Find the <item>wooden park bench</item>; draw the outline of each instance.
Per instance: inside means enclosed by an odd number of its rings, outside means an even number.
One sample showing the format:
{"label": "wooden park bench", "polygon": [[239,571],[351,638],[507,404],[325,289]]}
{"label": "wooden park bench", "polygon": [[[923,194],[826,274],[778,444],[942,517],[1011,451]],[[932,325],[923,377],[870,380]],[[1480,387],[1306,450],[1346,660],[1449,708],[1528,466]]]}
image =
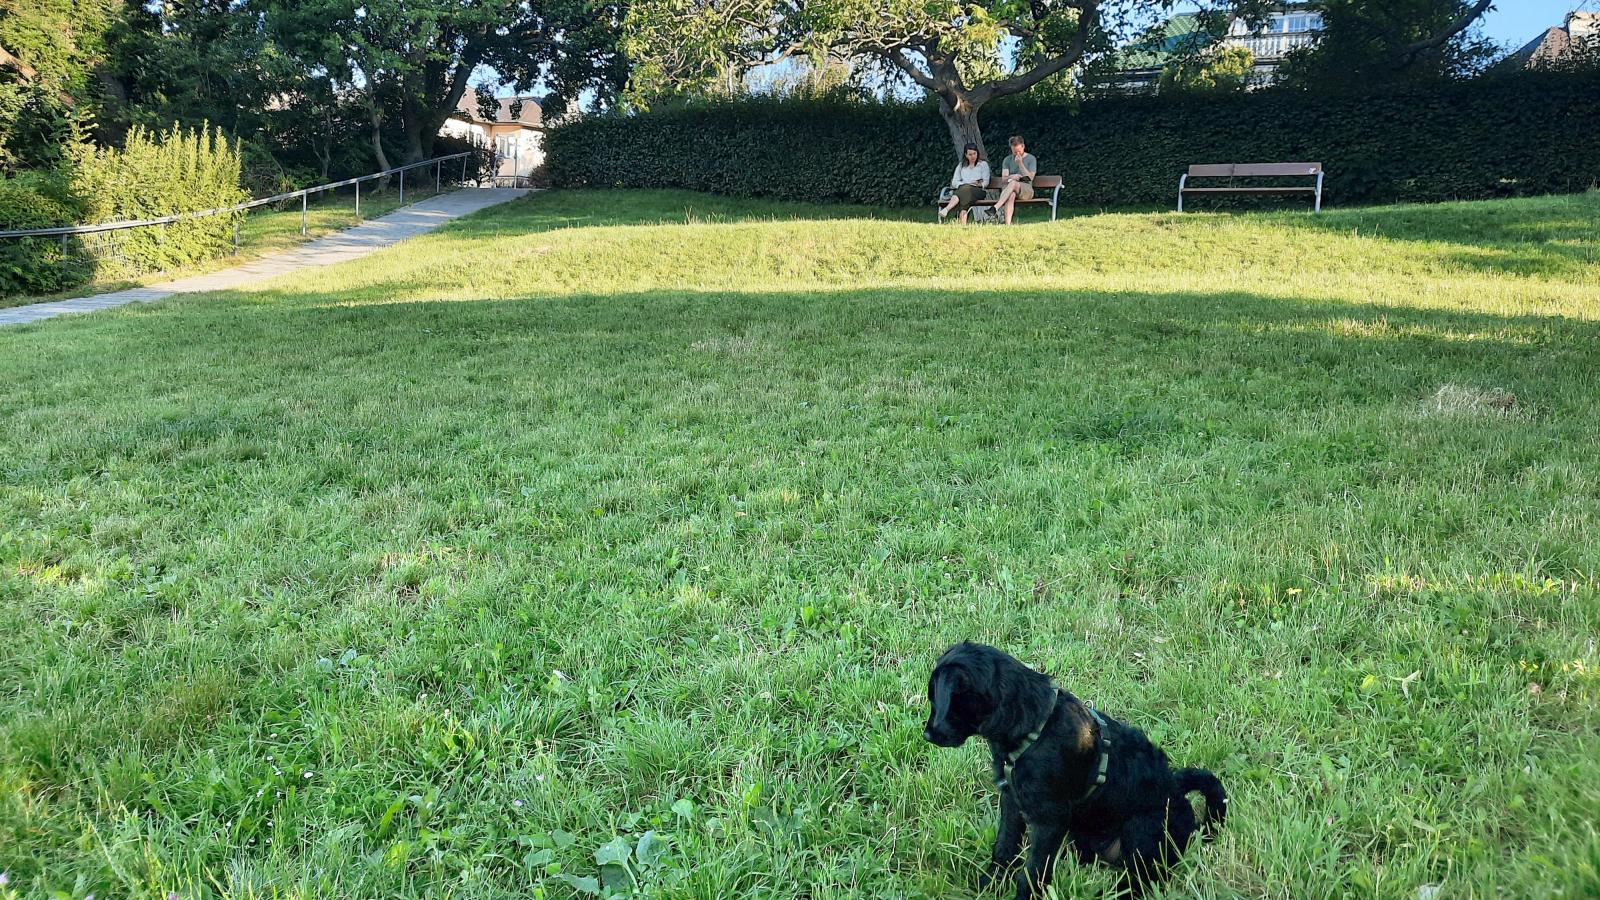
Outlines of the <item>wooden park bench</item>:
{"label": "wooden park bench", "polygon": [[[1299,163],[1215,164],[1192,165],[1179,181],[1178,212],[1184,211],[1184,195],[1190,193],[1310,193],[1314,195],[1314,212],[1321,212],[1324,171],[1321,162]],[[1314,177],[1315,185],[1281,186],[1240,186],[1231,182],[1237,178],[1262,178],[1266,177],[1280,178],[1289,177]],[[1190,187],[1187,182],[1192,178],[1226,178],[1231,180],[1226,186]]]}
{"label": "wooden park bench", "polygon": [[[1048,205],[1051,212],[1051,222],[1056,221],[1059,195],[1062,185],[1062,176],[1038,175],[1033,178],[1034,197],[1029,200],[1018,199],[1015,204],[1019,207],[1026,205]],[[947,186],[941,189],[935,203],[936,209],[942,206],[949,201],[951,189]],[[1006,182],[1002,177],[992,177],[985,188],[990,191],[1000,191]],[[994,201],[986,198],[973,204],[973,208],[994,206]],[[1048,197],[1044,196],[1046,191],[1050,192]]]}

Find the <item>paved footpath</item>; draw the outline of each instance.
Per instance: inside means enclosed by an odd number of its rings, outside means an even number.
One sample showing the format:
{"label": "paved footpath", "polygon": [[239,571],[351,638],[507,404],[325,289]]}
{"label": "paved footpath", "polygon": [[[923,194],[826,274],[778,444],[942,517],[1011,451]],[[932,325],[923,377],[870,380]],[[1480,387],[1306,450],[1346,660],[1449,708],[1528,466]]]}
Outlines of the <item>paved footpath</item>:
{"label": "paved footpath", "polygon": [[67,300],[0,309],[0,326],[31,322],[66,314],[89,312],[130,303],[155,300],[181,293],[194,293],[235,288],[281,274],[361,258],[387,246],[434,229],[455,218],[525,195],[528,190],[503,188],[474,189],[466,188],[423,200],[364,223],[281,252],[263,256],[236,267],[149,286]]}

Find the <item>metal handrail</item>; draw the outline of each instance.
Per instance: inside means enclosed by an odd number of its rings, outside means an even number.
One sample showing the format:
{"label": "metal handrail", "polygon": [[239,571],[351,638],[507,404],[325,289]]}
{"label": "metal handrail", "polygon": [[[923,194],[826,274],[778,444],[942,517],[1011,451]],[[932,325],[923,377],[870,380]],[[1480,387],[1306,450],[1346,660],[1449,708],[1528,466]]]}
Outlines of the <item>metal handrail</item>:
{"label": "metal handrail", "polygon": [[[459,158],[463,160],[463,180],[465,180],[466,159],[476,151],[467,151],[389,169],[379,172],[245,202],[240,204],[141,220],[128,220],[90,225],[66,226],[6,231],[0,230],[0,238],[63,236],[94,233],[163,224],[189,219],[245,210],[298,197],[302,199],[302,234],[305,230],[306,198],[311,194],[354,184],[357,188],[357,212],[359,216],[359,185],[361,181],[384,177],[397,173],[401,173],[400,200],[404,202],[404,171],[418,167],[432,165],[437,166],[448,160]],[[439,176],[436,171],[435,190],[439,188]]]}

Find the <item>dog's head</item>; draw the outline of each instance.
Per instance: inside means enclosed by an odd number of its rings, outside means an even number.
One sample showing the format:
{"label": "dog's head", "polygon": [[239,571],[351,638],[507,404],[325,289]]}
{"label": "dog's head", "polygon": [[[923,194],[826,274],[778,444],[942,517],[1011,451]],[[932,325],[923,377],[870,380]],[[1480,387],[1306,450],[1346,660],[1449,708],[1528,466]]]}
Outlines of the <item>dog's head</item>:
{"label": "dog's head", "polygon": [[957,747],[979,731],[995,712],[1001,701],[994,656],[1003,656],[999,650],[970,642],[964,642],[950,648],[938,660],[929,679],[928,690],[930,712],[924,733],[925,739],[939,747]]}

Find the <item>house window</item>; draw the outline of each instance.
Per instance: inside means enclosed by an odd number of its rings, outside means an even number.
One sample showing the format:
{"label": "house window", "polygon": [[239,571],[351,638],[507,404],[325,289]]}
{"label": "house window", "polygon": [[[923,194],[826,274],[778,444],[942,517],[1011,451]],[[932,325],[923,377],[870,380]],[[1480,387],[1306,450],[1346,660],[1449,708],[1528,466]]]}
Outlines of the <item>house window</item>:
{"label": "house window", "polygon": [[1301,32],[1319,30],[1322,24],[1320,14],[1295,14],[1282,17],[1278,21],[1282,32],[1286,33]]}
{"label": "house window", "polygon": [[517,154],[517,150],[515,136],[511,135],[501,135],[496,137],[495,147],[497,155],[503,158],[514,158]]}

